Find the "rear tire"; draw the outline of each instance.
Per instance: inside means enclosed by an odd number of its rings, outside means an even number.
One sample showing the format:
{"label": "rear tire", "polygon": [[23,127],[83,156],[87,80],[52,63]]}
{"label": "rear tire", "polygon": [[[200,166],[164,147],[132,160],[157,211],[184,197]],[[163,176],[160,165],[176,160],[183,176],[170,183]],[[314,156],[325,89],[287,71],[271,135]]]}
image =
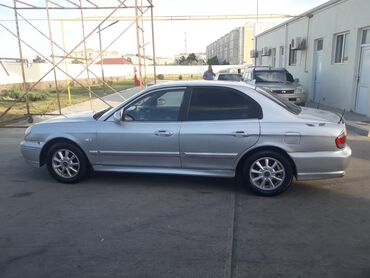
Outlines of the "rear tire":
{"label": "rear tire", "polygon": [[273,196],[281,193],[288,189],[291,185],[293,177],[293,168],[290,161],[283,155],[275,151],[259,151],[246,158],[243,167],[243,183],[254,192],[260,195],[267,196]]}
{"label": "rear tire", "polygon": [[62,183],[72,184],[81,181],[86,175],[88,171],[88,162],[84,154],[78,147],[70,143],[67,142],[63,143],[57,143],[51,146],[52,147],[48,150],[47,161],[47,167],[50,174],[58,181]]}

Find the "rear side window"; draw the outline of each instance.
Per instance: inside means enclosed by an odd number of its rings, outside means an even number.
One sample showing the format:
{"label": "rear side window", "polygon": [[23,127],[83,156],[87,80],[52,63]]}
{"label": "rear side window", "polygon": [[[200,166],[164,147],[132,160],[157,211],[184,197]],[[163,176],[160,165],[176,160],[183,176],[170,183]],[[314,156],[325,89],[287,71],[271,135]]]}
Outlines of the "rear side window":
{"label": "rear side window", "polygon": [[262,110],[258,103],[246,95],[233,89],[220,87],[199,87],[193,89],[191,97],[188,115],[188,121],[207,121],[222,120],[245,119],[258,119],[262,118]]}

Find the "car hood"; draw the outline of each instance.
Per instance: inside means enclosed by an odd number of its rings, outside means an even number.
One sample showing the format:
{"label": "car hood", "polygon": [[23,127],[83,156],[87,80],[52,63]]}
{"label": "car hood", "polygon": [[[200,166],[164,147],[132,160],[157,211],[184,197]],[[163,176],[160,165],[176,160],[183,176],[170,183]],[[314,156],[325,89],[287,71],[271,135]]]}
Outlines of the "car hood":
{"label": "car hood", "polygon": [[267,88],[272,90],[276,89],[281,90],[293,90],[297,88],[297,86],[300,86],[296,83],[272,83],[258,82],[257,84],[256,82],[256,87],[258,87]]}
{"label": "car hood", "polygon": [[96,113],[91,111],[90,111],[88,112],[84,112],[76,113],[60,116],[55,117],[47,120],[45,122],[49,123],[60,122],[72,122],[91,121],[95,121],[94,117],[92,116]]}
{"label": "car hood", "polygon": [[313,108],[301,107],[301,111],[297,117],[303,120],[317,122],[321,122],[338,123],[341,117],[341,116],[335,113],[323,110]]}

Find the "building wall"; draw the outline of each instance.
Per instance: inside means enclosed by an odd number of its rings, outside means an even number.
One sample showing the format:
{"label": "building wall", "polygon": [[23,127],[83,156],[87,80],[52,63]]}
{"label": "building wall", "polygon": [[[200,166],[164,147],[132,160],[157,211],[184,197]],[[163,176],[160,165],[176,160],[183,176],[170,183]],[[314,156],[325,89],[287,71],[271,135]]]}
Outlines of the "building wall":
{"label": "building wall", "polygon": [[243,54],[244,54],[242,50],[244,46],[243,39],[244,31],[244,27],[239,27],[226,34],[220,38],[216,41],[207,46],[206,53],[207,59],[213,58],[213,57],[217,56],[219,62],[221,63],[226,62],[230,64],[243,64]]}
{"label": "building wall", "polygon": [[[192,74],[197,75],[201,78],[204,72],[209,67],[206,65],[184,66],[176,65],[171,66],[156,66],[156,73],[159,74],[169,75]],[[8,76],[0,66],[0,85],[5,85],[18,84],[22,83],[22,75],[20,63],[9,63],[3,62],[3,63],[9,74]],[[137,70],[137,66],[131,65],[104,65],[104,74],[106,78],[115,77],[128,78],[133,78],[135,66]],[[25,67],[26,81],[30,83],[38,81],[42,76],[52,68],[52,65],[47,63],[34,63]],[[87,76],[84,65],[78,64],[68,64],[68,71],[69,75],[75,78],[79,75],[78,79],[83,80],[87,79]],[[95,65],[97,64],[89,66],[89,69],[95,74],[90,74],[90,78],[95,78],[95,76],[101,77],[101,65]],[[217,65],[213,67],[214,73],[232,67],[229,65]],[[57,80],[66,80],[66,74],[57,69],[56,71],[57,75]],[[52,71],[41,81],[50,82],[54,81],[54,76]],[[148,75],[153,75],[153,66],[147,66],[146,71]],[[64,66],[60,66],[64,70]]]}
{"label": "building wall", "polygon": [[[310,99],[314,99],[314,52],[315,40],[321,38],[323,39],[321,82],[319,88],[321,95],[320,99],[315,98],[315,100],[331,106],[348,110],[355,110],[355,104],[357,84],[357,79],[360,56],[360,42],[362,35],[362,29],[370,26],[370,0],[344,0],[340,1],[331,1],[332,4],[324,8],[317,10],[313,10],[310,14],[298,19],[279,26],[263,33],[257,36],[257,49],[260,50],[264,47],[277,48],[277,64],[279,64],[279,46],[285,46],[285,58],[284,63],[286,68],[303,84]],[[347,44],[348,50],[348,61],[336,65],[333,61],[335,38],[335,34],[348,31],[349,35]],[[289,65],[289,46],[291,39],[297,37],[306,38],[307,49],[302,51],[297,51],[297,61],[296,65]],[[271,56],[259,57],[259,64],[268,65],[272,64]],[[368,101],[368,108],[367,115],[370,115],[370,95]]]}
{"label": "building wall", "polygon": [[254,33],[254,26],[252,25],[245,25],[244,28],[243,43],[241,60],[243,64],[252,65],[253,63],[253,58],[250,57],[250,51],[254,49],[254,39],[253,41]]}

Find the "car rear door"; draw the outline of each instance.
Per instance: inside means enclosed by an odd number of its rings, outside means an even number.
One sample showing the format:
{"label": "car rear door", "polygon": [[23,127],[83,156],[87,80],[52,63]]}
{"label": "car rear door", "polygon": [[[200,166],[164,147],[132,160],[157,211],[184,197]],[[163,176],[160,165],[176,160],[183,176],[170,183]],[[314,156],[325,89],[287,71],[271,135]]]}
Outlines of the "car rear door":
{"label": "car rear door", "polygon": [[259,120],[262,116],[262,110],[258,103],[244,93],[228,87],[208,86],[210,87],[193,87],[190,93],[187,114],[185,120],[182,124],[180,132],[180,145],[181,163],[183,168],[190,169],[223,170],[233,170],[237,161],[238,157],[257,142],[260,135],[260,127]]}

